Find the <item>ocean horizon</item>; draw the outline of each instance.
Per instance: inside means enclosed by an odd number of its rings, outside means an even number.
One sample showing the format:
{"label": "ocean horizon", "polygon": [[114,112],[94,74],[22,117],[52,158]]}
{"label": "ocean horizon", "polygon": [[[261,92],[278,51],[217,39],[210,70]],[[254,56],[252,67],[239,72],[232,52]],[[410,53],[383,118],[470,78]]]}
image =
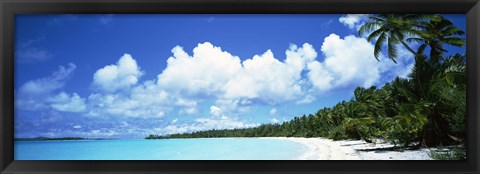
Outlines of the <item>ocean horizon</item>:
{"label": "ocean horizon", "polygon": [[261,138],[191,138],[189,139],[160,139],[156,140],[134,139],[94,140],[64,140],[42,141],[15,141],[14,159],[17,160],[292,160],[297,159],[308,150],[308,147],[301,143],[288,140]]}

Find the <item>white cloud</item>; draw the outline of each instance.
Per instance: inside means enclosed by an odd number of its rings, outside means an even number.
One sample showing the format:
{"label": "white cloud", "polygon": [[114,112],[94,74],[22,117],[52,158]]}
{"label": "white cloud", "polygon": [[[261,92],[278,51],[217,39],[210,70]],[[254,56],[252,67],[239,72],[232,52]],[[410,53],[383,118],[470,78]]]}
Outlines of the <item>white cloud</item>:
{"label": "white cloud", "polygon": [[210,109],[210,113],[215,116],[221,116],[222,114],[221,109],[219,107],[215,106],[211,106]]}
{"label": "white cloud", "polygon": [[268,49],[263,55],[256,55],[251,59],[247,59],[242,62],[242,69],[231,79],[227,82],[224,88],[225,93],[223,97],[227,99],[244,98],[255,99],[274,104],[296,99],[300,97],[305,93],[302,90],[302,82],[301,73],[304,69],[307,63],[312,61],[316,58],[317,54],[312,45],[306,43],[300,48],[292,44],[286,52],[286,60],[283,62],[275,58],[272,52]]}
{"label": "white cloud", "polygon": [[64,92],[62,92],[57,95],[53,97],[48,99],[51,103],[50,106],[54,109],[59,111],[68,112],[82,112],[86,110],[85,99],[81,98],[77,93],[73,93],[71,96]]}
{"label": "white cloud", "polygon": [[32,110],[45,109],[48,105],[46,99],[64,86],[66,81],[76,68],[75,64],[70,63],[67,68],[60,66],[57,71],[53,72],[50,76],[33,80],[28,81],[23,84],[15,95],[16,100],[15,103],[16,107],[21,109]]}
{"label": "white cloud", "polygon": [[339,18],[339,22],[340,22],[345,25],[351,29],[357,29],[367,20],[369,15],[367,14],[348,14]]}
{"label": "white cloud", "polygon": [[225,120],[229,118],[223,113],[222,109],[218,107],[213,105],[213,106],[210,107],[210,112],[214,119],[215,118],[222,118],[220,119]]}
{"label": "white cloud", "polygon": [[214,97],[223,100],[255,99],[267,103],[278,103],[295,99],[303,96],[301,73],[305,68],[308,62],[312,61],[316,58],[317,54],[312,45],[306,43],[299,48],[293,44],[286,52],[287,58],[282,62],[275,58],[272,52],[268,49],[263,55],[255,55],[252,59],[247,59],[242,62],[239,58],[207,42],[197,46],[193,51],[193,56],[188,55],[180,46],[175,47],[172,51],[174,55],[167,60],[167,67],[158,77],[158,84],[168,91],[184,95],[194,96],[207,96]]}
{"label": "white cloud", "polygon": [[[316,61],[317,53],[311,44],[306,43],[299,47],[292,44],[285,53],[287,58],[283,61],[277,60],[269,49],[263,55],[256,55],[252,58],[241,62],[239,58],[207,42],[199,45],[193,50],[193,56],[188,55],[181,47],[177,46],[172,50],[173,56],[168,59],[166,69],[153,80],[146,81],[142,84],[136,84],[138,79],[127,84],[123,91],[91,94],[88,100],[90,108],[89,115],[113,115],[135,117],[163,117],[177,106],[179,114],[198,114],[198,104],[205,97],[215,100],[215,105],[209,107],[212,116],[223,119],[227,119],[227,115],[236,116],[240,113],[250,111],[252,103],[261,104],[275,104],[292,101],[298,104],[312,103],[316,98],[316,93],[311,86],[319,92],[324,92],[338,87],[369,86],[379,81],[380,73],[389,69],[379,69],[379,64],[373,56],[373,46],[364,39],[353,36],[348,36],[342,39],[334,33],[325,39],[321,50],[325,58],[322,62]],[[110,65],[97,71],[96,75],[107,74],[109,67],[116,67],[113,74],[117,74],[119,67],[131,67],[126,69],[137,77],[142,74],[135,60],[126,53],[116,65]],[[306,74],[302,78],[302,71]],[[100,77],[95,81],[102,81]],[[121,87],[117,85],[114,89]]]}
{"label": "white cloud", "polygon": [[278,114],[278,112],[276,108],[272,108],[269,113],[271,114],[269,115],[273,115]]}
{"label": "white cloud", "polygon": [[159,85],[169,90],[182,92],[183,94],[198,95],[198,94],[210,96],[214,96],[221,90],[223,86],[241,67],[239,58],[230,54],[230,53],[222,51],[220,47],[214,47],[211,43],[207,42],[199,45],[193,50],[193,56],[189,56],[183,49],[182,47],[178,46],[172,49],[173,57],[170,57],[167,61],[167,67],[158,77],[158,81]]}
{"label": "white cloud", "polygon": [[78,125],[74,125],[73,127],[74,129],[78,129],[82,128],[82,126]]}
{"label": "white cloud", "polygon": [[192,131],[191,127],[187,126],[182,126],[171,125],[164,127],[160,127],[153,129],[157,131],[158,132],[153,134],[175,134],[180,133],[191,132],[195,130],[194,128]]}
{"label": "white cloud", "polygon": [[167,100],[166,95],[167,95],[164,91],[160,91],[152,94],[153,96],[157,96],[160,98],[152,101],[144,100],[137,98],[131,97],[135,95],[128,96],[123,94],[91,94],[88,98],[88,102],[90,110],[88,114],[90,116],[107,116],[130,117],[153,118],[157,118],[165,116],[165,114],[171,110],[171,106],[170,106],[165,103]]}
{"label": "white cloud", "polygon": [[214,117],[208,117],[204,118],[200,118],[196,119],[191,122],[180,124],[171,124],[167,126],[154,128],[155,132],[149,132],[152,134],[174,134],[179,133],[192,132],[208,130],[217,129],[217,130],[222,129],[246,128],[252,127],[259,126],[259,124],[253,123],[247,123],[243,121],[236,119],[229,118],[225,119],[218,118]]}
{"label": "white cloud", "polygon": [[309,71],[308,76],[313,85],[320,91],[327,91],[333,88],[339,87],[356,86],[360,86],[367,87],[373,85],[380,78],[379,62],[373,57],[373,45],[364,38],[359,38],[352,35],[346,36],[343,40],[337,34],[332,34],[325,38],[321,48],[322,52],[326,59],[322,62],[313,62],[308,65]]}
{"label": "white cloud", "polygon": [[271,121],[276,124],[277,123],[281,122],[278,120],[279,119],[273,118]]}
{"label": "white cloud", "polygon": [[68,67],[66,68],[62,66],[59,66],[59,69],[47,77],[34,80],[28,81],[22,85],[19,89],[20,94],[32,95],[36,95],[34,96],[48,94],[58,89],[63,87],[65,83],[65,81],[76,68],[75,64],[70,63]]}
{"label": "white cloud", "polygon": [[198,109],[196,108],[184,108],[180,110],[179,113],[182,114],[187,114],[192,115],[198,113]]}
{"label": "white cloud", "polygon": [[248,124],[238,120],[234,119],[221,119],[203,118],[198,118],[200,119],[196,119],[197,124],[200,124],[201,130],[220,129],[227,129],[240,128],[253,127],[258,125],[256,124]]}
{"label": "white cloud", "polygon": [[312,84],[318,91],[323,92],[336,88],[363,86],[361,87],[368,87],[392,80],[398,76],[405,77],[410,73],[414,63],[411,55],[404,47],[399,47],[399,57],[397,65],[382,55],[379,58],[380,62],[376,60],[373,53],[374,45],[370,43],[364,38],[351,35],[341,38],[337,34],[332,34],[324,39],[321,50],[325,57],[324,62],[314,61],[308,64],[308,77]]}
{"label": "white cloud", "polygon": [[313,102],[315,99],[315,97],[309,94],[307,95],[302,99],[297,101],[296,104],[307,104]]}
{"label": "white cloud", "polygon": [[220,108],[222,108],[222,112],[223,114],[232,115],[239,115],[240,113],[244,113],[252,110],[251,104],[252,106],[253,102],[251,100],[247,99],[224,99],[220,98],[215,101],[216,105]]}
{"label": "white cloud", "polygon": [[179,119],[175,119],[171,121],[172,124],[176,123],[178,120]]}
{"label": "white cloud", "polygon": [[190,100],[182,98],[178,98],[175,104],[175,105],[180,107],[183,109],[180,109],[179,114],[190,114],[188,115],[196,114],[198,111],[197,105],[198,101],[194,100]]}
{"label": "white cloud", "polygon": [[109,65],[96,71],[93,77],[93,85],[106,92],[115,92],[121,89],[127,89],[137,83],[139,79],[143,74],[135,59],[134,60],[130,54],[124,54],[115,65]]}

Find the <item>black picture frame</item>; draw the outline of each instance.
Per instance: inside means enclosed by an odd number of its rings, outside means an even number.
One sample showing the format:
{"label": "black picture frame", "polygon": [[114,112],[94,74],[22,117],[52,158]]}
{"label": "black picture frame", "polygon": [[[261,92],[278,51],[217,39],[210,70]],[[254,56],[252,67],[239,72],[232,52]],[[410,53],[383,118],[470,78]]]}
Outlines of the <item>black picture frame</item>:
{"label": "black picture frame", "polygon": [[[18,173],[187,173],[319,173],[445,173],[479,174],[479,129],[480,123],[478,118],[480,97],[479,93],[480,69],[479,59],[480,23],[480,4],[478,0],[307,0],[188,0],[0,0],[1,21],[0,25],[1,39],[0,54],[1,80],[0,95],[1,99],[0,110],[0,172],[5,174]],[[137,14],[135,13],[150,14],[156,13],[183,14],[224,14],[242,13],[265,14],[314,14],[337,13],[450,13],[466,14],[467,28],[466,33],[467,75],[468,79],[467,96],[468,128],[467,143],[467,160],[461,161],[234,161],[116,161],[15,161],[13,157],[14,148],[13,144],[14,104],[14,14]]]}

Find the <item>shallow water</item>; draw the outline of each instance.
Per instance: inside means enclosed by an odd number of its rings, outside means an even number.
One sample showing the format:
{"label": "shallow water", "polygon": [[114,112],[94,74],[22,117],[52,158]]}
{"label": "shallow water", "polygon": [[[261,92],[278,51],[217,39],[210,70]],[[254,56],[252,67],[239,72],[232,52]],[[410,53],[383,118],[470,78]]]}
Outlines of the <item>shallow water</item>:
{"label": "shallow water", "polygon": [[307,150],[307,147],[300,143],[287,140],[275,139],[241,138],[198,138],[196,139],[173,139],[151,140],[84,140],[62,141],[19,141],[15,142],[14,160],[18,160],[288,160],[297,159],[301,154]]}

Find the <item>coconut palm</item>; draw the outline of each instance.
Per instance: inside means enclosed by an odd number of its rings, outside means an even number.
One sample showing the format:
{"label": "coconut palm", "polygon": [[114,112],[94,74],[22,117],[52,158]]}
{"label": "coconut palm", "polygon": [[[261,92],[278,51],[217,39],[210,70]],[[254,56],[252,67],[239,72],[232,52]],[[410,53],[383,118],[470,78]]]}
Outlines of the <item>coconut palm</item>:
{"label": "coconut palm", "polygon": [[362,35],[373,30],[369,35],[367,39],[369,42],[376,38],[374,50],[374,57],[378,60],[384,44],[387,43],[387,53],[389,58],[396,63],[396,60],[398,56],[398,52],[396,46],[401,43],[408,51],[415,55],[416,53],[406,42],[405,38],[416,36],[416,27],[419,21],[430,18],[430,15],[397,14],[381,14],[368,17],[370,20],[361,26],[358,31],[359,35]]}
{"label": "coconut palm", "polygon": [[443,46],[443,44],[447,44],[460,47],[465,45],[465,40],[461,37],[464,35],[464,31],[454,26],[452,22],[445,18],[441,16],[436,16],[427,21],[418,22],[420,24],[416,27],[419,29],[415,31],[417,37],[407,38],[407,41],[419,42],[424,43],[418,47],[417,54],[422,54],[427,46],[430,47],[430,59],[431,63],[439,63],[441,57],[444,52],[447,52]]}

